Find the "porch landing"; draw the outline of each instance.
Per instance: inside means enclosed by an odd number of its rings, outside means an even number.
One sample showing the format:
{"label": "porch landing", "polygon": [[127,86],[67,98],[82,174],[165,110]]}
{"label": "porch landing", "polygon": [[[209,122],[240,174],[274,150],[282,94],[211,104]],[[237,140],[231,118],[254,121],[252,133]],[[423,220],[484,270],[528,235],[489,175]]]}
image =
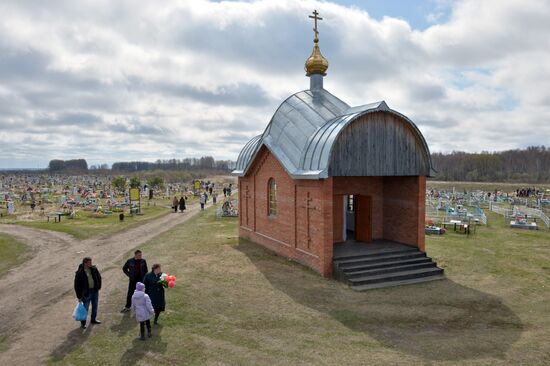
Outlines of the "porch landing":
{"label": "porch landing", "polygon": [[333,260],[342,259],[348,257],[354,257],[360,255],[381,254],[411,250],[418,250],[418,248],[395,242],[386,240],[375,240],[369,243],[361,242],[353,240],[349,240],[341,243],[334,244],[333,255]]}

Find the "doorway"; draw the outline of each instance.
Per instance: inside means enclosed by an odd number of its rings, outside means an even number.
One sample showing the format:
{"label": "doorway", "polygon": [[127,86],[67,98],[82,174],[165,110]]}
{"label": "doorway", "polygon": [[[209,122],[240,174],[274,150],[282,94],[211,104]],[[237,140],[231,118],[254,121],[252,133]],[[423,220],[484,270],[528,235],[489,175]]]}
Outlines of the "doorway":
{"label": "doorway", "polygon": [[344,223],[343,228],[344,230],[343,235],[344,241],[349,240],[355,240],[355,229],[356,231],[355,224],[355,195],[344,195]]}
{"label": "doorway", "polygon": [[343,236],[344,240],[354,240],[364,242],[372,242],[372,200],[370,196],[360,195],[344,195],[344,215]]}

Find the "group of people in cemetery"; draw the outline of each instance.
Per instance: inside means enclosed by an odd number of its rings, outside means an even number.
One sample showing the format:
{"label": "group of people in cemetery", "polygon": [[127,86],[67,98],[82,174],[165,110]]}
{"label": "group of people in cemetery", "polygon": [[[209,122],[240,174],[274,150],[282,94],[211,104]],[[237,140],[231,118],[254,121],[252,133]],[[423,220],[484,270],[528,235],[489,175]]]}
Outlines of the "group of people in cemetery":
{"label": "group of people in cemetery", "polygon": [[[147,328],[147,336],[152,337],[151,318],[157,325],[161,312],[165,311],[165,291],[161,279],[162,273],[160,264],[154,264],[149,272],[147,264],[140,250],[136,250],[133,257],[127,260],[122,268],[123,273],[128,277],[128,288],[125,305],[121,311],[123,313],[131,312],[139,324],[140,329],[139,340],[145,340],[145,331]],[[92,262],[92,258],[85,257],[75,273],[74,288],[78,301],[82,303],[87,312],[91,304],[90,324],[101,324],[97,317],[98,312],[99,292],[102,287],[102,280],[100,272]],[[80,320],[80,328],[86,329],[88,320]]]}

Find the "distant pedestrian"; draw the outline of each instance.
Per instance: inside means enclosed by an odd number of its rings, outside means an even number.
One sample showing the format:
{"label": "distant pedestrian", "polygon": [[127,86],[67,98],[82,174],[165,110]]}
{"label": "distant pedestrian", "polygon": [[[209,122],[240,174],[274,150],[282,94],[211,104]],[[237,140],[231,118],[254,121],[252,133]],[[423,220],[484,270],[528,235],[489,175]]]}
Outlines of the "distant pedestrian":
{"label": "distant pedestrian", "polygon": [[204,210],[204,207],[206,203],[206,199],[204,194],[200,196],[200,202],[201,210]]}
{"label": "distant pedestrian", "polygon": [[180,212],[184,212],[186,208],[186,204],[184,196],[182,196],[179,201],[179,206]]}
{"label": "distant pedestrian", "polygon": [[146,275],[144,279],[145,289],[146,294],[148,294],[151,300],[155,315],[154,324],[158,324],[158,319],[161,312],[165,311],[165,293],[163,285],[159,282],[162,273],[160,264],[154,264],[151,271]]}
{"label": "distant pedestrian", "polygon": [[227,197],[227,188],[225,187],[224,186],[223,191],[224,197]]}
{"label": "distant pedestrian", "polygon": [[138,282],[135,287],[135,290],[132,296],[131,300],[132,304],[131,303],[132,312],[137,320],[140,324],[140,340],[145,340],[145,327],[147,327],[148,338],[152,336],[151,329],[150,319],[154,312],[150,297],[144,292],[145,286],[142,282]]}
{"label": "distant pedestrian", "polygon": [[[74,288],[77,299],[83,303],[83,304],[87,311],[91,302],[92,307],[91,318],[91,324],[102,324],[97,318],[99,291],[101,289],[102,281],[101,276],[97,268],[92,263],[92,259],[89,257],[85,257],[75,273]],[[86,330],[86,320],[81,321],[81,328]]]}
{"label": "distant pedestrian", "polygon": [[178,209],[178,200],[176,196],[175,195],[172,203],[172,208],[173,208],[175,213],[177,213]]}
{"label": "distant pedestrian", "polygon": [[218,194],[217,192],[214,192],[211,194],[212,196],[214,206],[217,202],[217,198]]}
{"label": "distant pedestrian", "polygon": [[142,282],[144,277],[148,271],[146,260],[142,258],[142,253],[139,249],[134,252],[134,257],[127,260],[122,269],[125,275],[129,278],[129,282],[126,303],[125,307],[123,308],[121,312],[126,312],[130,310],[132,296],[134,292],[136,284],[139,282]]}

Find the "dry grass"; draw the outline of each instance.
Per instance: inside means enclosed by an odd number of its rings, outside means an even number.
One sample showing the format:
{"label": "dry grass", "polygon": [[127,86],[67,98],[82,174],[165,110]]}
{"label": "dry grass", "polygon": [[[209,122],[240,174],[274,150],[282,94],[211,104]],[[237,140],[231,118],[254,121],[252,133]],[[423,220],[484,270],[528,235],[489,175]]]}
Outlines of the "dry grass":
{"label": "dry grass", "polygon": [[[25,258],[26,246],[15,239],[11,236],[6,234],[0,233],[0,277],[4,275],[8,271],[24,261]],[[0,341],[1,344],[1,338]]]}
{"label": "dry grass", "polygon": [[71,235],[78,239],[86,239],[98,236],[107,236],[139,225],[151,219],[157,218],[171,212],[167,207],[172,204],[168,200],[156,200],[148,206],[145,200],[142,209],[143,215],[129,215],[128,211],[124,211],[125,219],[121,223],[119,219],[119,213],[113,213],[100,218],[93,217],[91,212],[82,210],[78,211],[76,218],[70,219],[66,216],[62,218],[61,222],[55,224],[52,217],[48,223],[45,217],[41,217],[35,214],[32,221],[28,221],[18,220],[13,223],[35,228],[63,232]]}
{"label": "dry grass", "polygon": [[154,329],[154,338],[145,342],[135,340],[138,330],[135,321],[117,312],[120,300],[124,295],[124,281],[108,299],[101,312],[105,324],[92,330],[91,335],[78,346],[68,341],[53,354],[52,363],[79,365],[101,364],[178,365],[417,365],[421,364],[456,365],[546,365],[550,363],[550,316],[548,312],[550,300],[550,233],[546,232],[511,231],[503,226],[502,220],[491,214],[489,227],[479,229],[476,235],[468,238],[459,234],[428,238],[428,252],[446,269],[447,279],[430,283],[357,293],[340,283],[322,278],[305,267],[277,256],[252,243],[241,241],[236,237],[237,223],[235,219],[215,219],[213,211],[209,210],[149,243],[144,249],[149,261],[163,263],[163,269],[178,276],[177,288],[167,291],[167,313],[162,315],[162,326]]}

